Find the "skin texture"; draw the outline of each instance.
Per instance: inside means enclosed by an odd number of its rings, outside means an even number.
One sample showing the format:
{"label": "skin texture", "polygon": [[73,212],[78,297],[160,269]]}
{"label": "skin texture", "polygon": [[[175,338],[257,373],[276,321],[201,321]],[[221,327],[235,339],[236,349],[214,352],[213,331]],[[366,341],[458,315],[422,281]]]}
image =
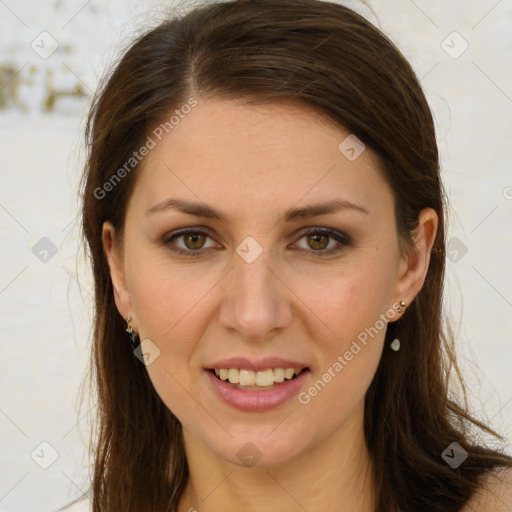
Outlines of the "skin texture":
{"label": "skin texture", "polygon": [[[116,245],[114,227],[105,222],[102,240],[111,270],[117,308],[124,318],[133,317],[132,324],[142,340],[148,338],[160,349],[160,356],[146,368],[158,394],[182,423],[190,477],[178,512],[194,507],[200,512],[218,511],[305,510],[339,511],[342,502],[346,510],[360,512],[374,509],[373,480],[363,433],[363,399],[376,370],[383,348],[385,327],[305,406],[293,398],[281,407],[265,412],[242,412],[223,403],[210,387],[203,368],[222,358],[241,356],[256,360],[270,355],[300,361],[310,368],[305,390],[343,355],[357,336],[403,299],[409,305],[423,285],[438,221],[433,209],[423,209],[415,236],[417,252],[401,255],[398,244],[392,192],[377,170],[377,164],[369,148],[351,162],[337,148],[349,134],[306,107],[278,104],[255,107],[233,101],[198,98],[198,106],[145,157],[126,215],[123,246]],[[363,206],[367,214],[350,208],[336,213],[284,222],[285,210],[340,198]],[[171,197],[210,205],[227,216],[225,222],[169,210],[146,214],[152,207]],[[209,236],[195,240],[186,236],[174,239],[174,247],[203,252],[197,257],[177,256],[161,239],[179,228],[202,226]],[[235,248],[250,235],[264,250],[251,264],[241,258]],[[332,228],[351,237],[349,245],[340,245],[334,238],[303,236],[312,228]],[[254,467],[245,467],[236,453],[249,442],[256,446],[262,457]],[[341,251],[324,257],[321,252],[339,246]]]}

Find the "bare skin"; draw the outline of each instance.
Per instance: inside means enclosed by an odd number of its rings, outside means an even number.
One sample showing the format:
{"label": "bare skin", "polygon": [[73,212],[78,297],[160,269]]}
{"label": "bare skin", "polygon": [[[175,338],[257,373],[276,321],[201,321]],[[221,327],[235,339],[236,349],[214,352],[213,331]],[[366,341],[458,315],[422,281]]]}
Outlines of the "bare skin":
{"label": "bare skin", "polygon": [[[374,479],[363,433],[363,399],[377,368],[384,346],[385,326],[306,404],[294,398],[274,409],[262,412],[244,412],[223,402],[214,391],[203,369],[218,359],[239,355],[255,361],[271,355],[304,362],[310,370],[302,391],[307,391],[349,348],[358,335],[389,311],[395,311],[400,300],[410,304],[423,285],[437,228],[437,214],[431,209],[423,209],[414,235],[417,251],[402,255],[399,249],[392,191],[382,177],[369,148],[352,162],[337,148],[349,134],[307,108],[281,104],[255,108],[235,102],[198,98],[198,106],[146,156],[127,210],[122,252],[110,223],[104,225],[103,242],[109,262],[118,310],[124,318],[131,317],[134,329],[157,346],[161,354],[146,368],[158,394],[182,423],[190,477],[177,511],[222,512],[274,510],[340,512],[365,512],[374,511]],[[283,221],[286,210],[341,198],[359,206],[313,217]],[[171,197],[212,206],[227,217],[223,220],[195,216],[170,208],[147,212]],[[235,251],[248,236],[256,240],[263,252],[250,264]],[[257,448],[260,459],[250,468],[236,455],[249,442]],[[205,234],[194,239],[192,234],[162,241],[180,228],[200,227]],[[346,245],[313,230],[326,228],[348,235],[350,240]],[[172,248],[201,254],[197,256],[178,255]],[[338,246],[340,250],[327,256],[321,254]]]}

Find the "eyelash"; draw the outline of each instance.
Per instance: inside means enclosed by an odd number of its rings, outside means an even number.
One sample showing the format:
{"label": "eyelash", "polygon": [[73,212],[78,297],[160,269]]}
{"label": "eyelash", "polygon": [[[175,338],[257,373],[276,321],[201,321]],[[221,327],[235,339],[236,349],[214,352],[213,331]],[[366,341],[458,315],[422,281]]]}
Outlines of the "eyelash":
{"label": "eyelash", "polygon": [[[341,251],[346,246],[350,245],[351,241],[350,237],[341,232],[326,228],[315,228],[301,234],[298,240],[314,234],[319,234],[327,236],[331,239],[335,240],[341,244],[328,250],[315,250],[299,249],[312,254],[313,257],[324,257],[332,255]],[[180,249],[181,248],[170,248],[171,243],[174,240],[190,234],[196,234],[205,235],[212,238],[208,232],[199,228],[186,228],[184,229],[173,232],[165,236],[162,240],[162,244],[167,247],[169,247],[171,251],[180,256],[195,257],[201,256],[204,251],[200,249],[196,251]]]}

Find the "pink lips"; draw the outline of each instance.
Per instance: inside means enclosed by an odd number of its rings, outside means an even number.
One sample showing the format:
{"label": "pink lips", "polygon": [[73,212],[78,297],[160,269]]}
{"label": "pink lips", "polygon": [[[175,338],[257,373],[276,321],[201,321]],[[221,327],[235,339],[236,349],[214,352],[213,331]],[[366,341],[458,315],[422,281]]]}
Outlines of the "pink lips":
{"label": "pink lips", "polygon": [[[251,391],[239,389],[224,381],[217,378],[213,372],[205,370],[204,374],[213,388],[219,398],[229,405],[240,410],[250,412],[261,412],[270,410],[284,404],[293,397],[296,396],[304,385],[305,380],[309,377],[310,371],[305,369],[294,379],[285,381],[268,390],[256,391]],[[252,369],[256,371],[269,368],[284,367],[305,367],[299,363],[288,361],[268,359],[257,364],[248,364],[248,360],[238,359],[232,359],[215,363],[215,368],[237,368]]]}

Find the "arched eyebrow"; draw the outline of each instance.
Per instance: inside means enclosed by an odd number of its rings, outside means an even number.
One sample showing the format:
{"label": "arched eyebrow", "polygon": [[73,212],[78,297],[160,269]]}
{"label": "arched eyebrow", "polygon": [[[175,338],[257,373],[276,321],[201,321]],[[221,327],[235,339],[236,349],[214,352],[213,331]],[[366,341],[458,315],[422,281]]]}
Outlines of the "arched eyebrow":
{"label": "arched eyebrow", "polygon": [[[340,212],[344,210],[351,210],[358,211],[365,214],[369,214],[369,211],[361,205],[342,199],[333,199],[333,200],[297,208],[292,208],[286,211],[283,217],[284,222],[291,222],[295,220],[313,217]],[[147,210],[146,215],[150,215],[175,209],[183,213],[199,217],[215,219],[227,224],[228,220],[227,216],[205,203],[192,202],[174,198],[169,198],[155,205]]]}

